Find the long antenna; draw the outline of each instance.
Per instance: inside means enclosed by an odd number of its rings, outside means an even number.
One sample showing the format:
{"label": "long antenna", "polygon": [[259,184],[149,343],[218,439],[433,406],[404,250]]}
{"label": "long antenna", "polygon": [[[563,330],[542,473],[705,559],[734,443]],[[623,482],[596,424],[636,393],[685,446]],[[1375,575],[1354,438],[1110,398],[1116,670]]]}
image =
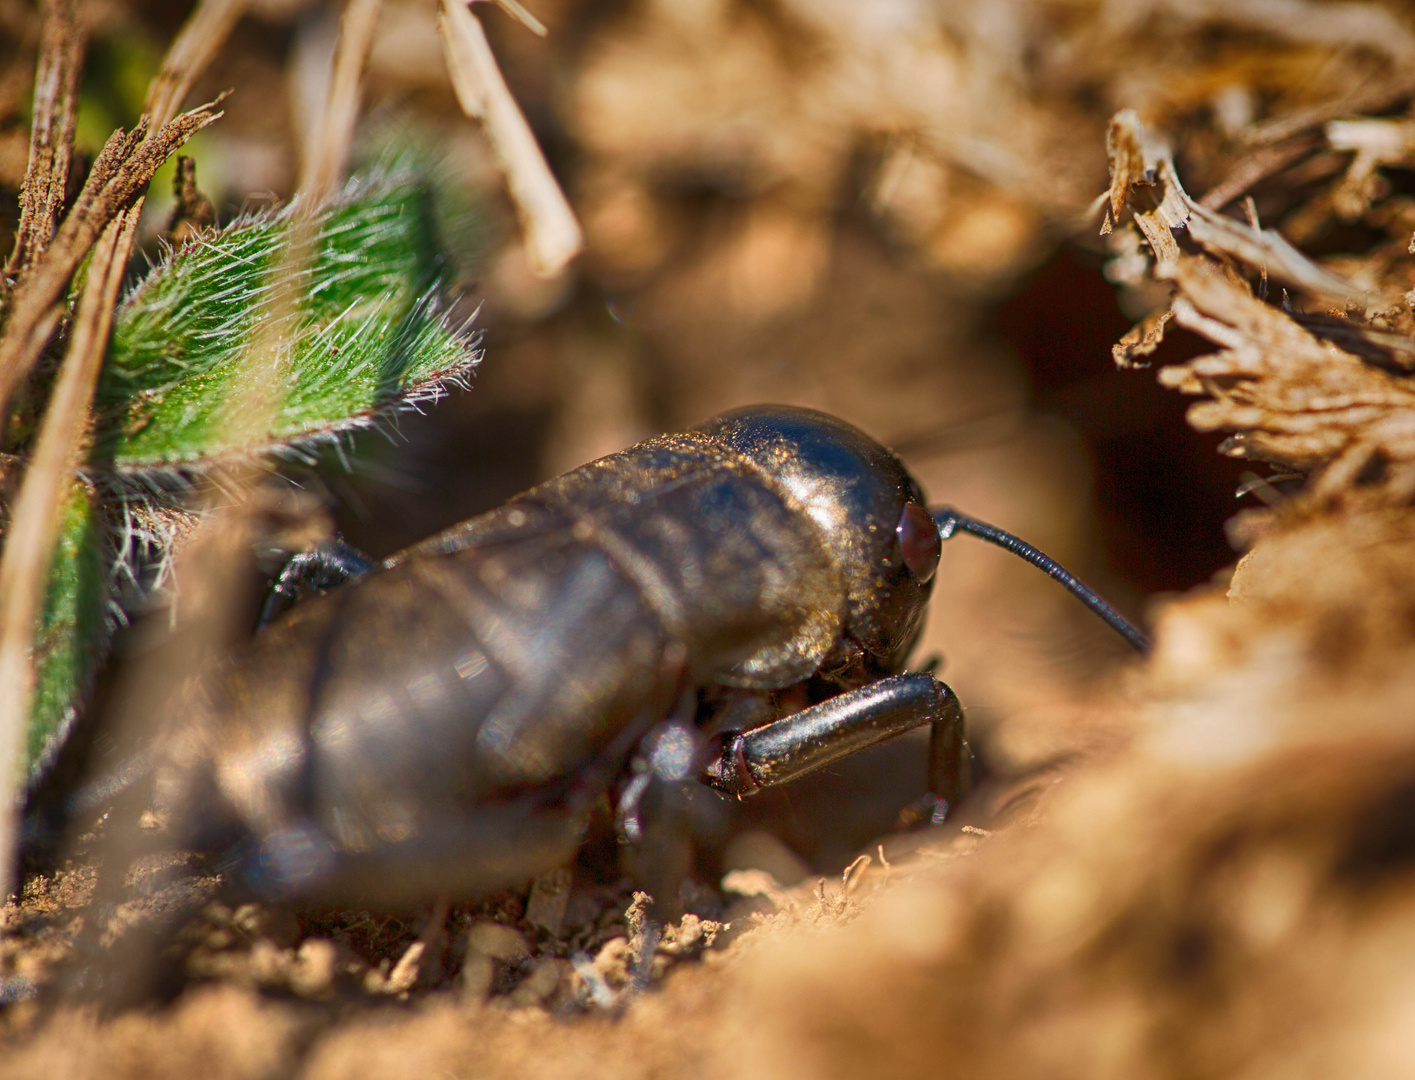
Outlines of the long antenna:
{"label": "long antenna", "polygon": [[1059,582],[1086,605],[1140,653],[1148,653],[1151,646],[1148,638],[1098,595],[1063,567],[1037,549],[1004,530],[969,517],[951,507],[940,507],[930,510],[942,540],[947,540],[960,530],[1004,548],[1031,563]]}

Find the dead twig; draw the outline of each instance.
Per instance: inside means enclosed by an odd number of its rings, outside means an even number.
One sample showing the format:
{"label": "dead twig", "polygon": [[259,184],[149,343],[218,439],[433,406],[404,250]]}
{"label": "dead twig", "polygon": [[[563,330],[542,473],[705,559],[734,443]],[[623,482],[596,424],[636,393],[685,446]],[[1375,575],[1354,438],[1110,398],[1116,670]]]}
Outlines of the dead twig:
{"label": "dead twig", "polygon": [[78,89],[87,37],[72,0],[47,0],[34,87],[33,117],[27,171],[21,198],[21,215],[13,251],[5,267],[6,276],[23,273],[42,256],[53,234],[62,208],[70,164],[78,106]]}
{"label": "dead twig", "polygon": [[360,104],[362,75],[381,8],[381,0],[351,0],[343,16],[325,108],[314,142],[306,161],[300,187],[308,208],[313,209],[327,201],[342,176],[347,163]]}
{"label": "dead twig", "polygon": [[462,0],[440,0],[438,22],[451,79],[460,105],[467,116],[481,121],[503,170],[524,231],[526,248],[532,268],[541,276],[555,277],[583,247],[583,233],[531,130],[504,81],[480,23]]}

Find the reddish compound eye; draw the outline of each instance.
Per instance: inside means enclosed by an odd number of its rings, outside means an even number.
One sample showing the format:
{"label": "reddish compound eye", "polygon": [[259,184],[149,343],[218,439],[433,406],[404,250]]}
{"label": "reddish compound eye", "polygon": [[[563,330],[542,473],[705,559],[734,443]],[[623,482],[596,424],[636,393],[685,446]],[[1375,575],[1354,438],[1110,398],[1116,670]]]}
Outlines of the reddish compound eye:
{"label": "reddish compound eye", "polygon": [[906,566],[921,583],[928,582],[935,573],[941,554],[941,540],[937,526],[926,509],[913,501],[906,504],[896,529],[901,555]]}

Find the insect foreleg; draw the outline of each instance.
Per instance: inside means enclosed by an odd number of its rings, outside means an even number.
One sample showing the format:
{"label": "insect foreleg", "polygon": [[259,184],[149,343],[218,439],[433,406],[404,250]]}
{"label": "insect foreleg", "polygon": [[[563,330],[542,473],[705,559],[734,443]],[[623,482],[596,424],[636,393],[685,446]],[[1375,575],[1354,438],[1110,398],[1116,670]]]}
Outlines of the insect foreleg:
{"label": "insect foreleg", "polygon": [[931,792],[943,813],[957,804],[967,786],[967,755],[961,706],[950,688],[927,673],[911,673],[884,678],[861,688],[831,698],[786,717],[746,731],[722,733],[702,773],[703,782],[723,792],[740,796],[790,781],[861,750],[926,724],[933,725],[930,758]]}

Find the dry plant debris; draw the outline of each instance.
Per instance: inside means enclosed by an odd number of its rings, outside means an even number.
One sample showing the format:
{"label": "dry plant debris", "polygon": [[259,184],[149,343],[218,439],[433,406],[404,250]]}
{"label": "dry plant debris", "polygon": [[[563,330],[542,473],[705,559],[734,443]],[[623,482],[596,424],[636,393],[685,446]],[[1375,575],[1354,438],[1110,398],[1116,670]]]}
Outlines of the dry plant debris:
{"label": "dry plant debris", "polygon": [[70,3],[56,2],[46,6],[35,86],[28,167],[21,195],[21,215],[16,230],[15,248],[5,266],[4,279],[0,279],[0,296],[7,292],[12,276],[33,265],[47,247],[59,217],[68,180],[77,112],[78,82],[82,69],[85,35]]}
{"label": "dry plant debris", "polygon": [[[1153,258],[1127,258],[1115,273],[1131,285],[1149,278],[1172,284],[1172,297],[1117,345],[1114,358],[1124,368],[1155,349],[1168,319],[1220,346],[1220,351],[1160,370],[1162,385],[1209,399],[1190,408],[1189,420],[1197,429],[1233,432],[1222,448],[1228,453],[1313,476],[1298,506],[1350,498],[1402,506],[1415,496],[1415,392],[1410,381],[1415,344],[1410,284],[1415,262],[1409,250],[1415,206],[1406,196],[1392,195],[1374,168],[1404,162],[1399,123],[1388,121],[1333,121],[1269,174],[1244,173],[1250,183],[1280,184],[1288,170],[1301,174],[1315,159],[1338,151],[1351,154],[1348,167],[1329,171],[1326,181],[1287,214],[1313,230],[1315,214],[1369,225],[1377,239],[1369,252],[1332,260],[1345,274],[1308,259],[1278,233],[1224,215],[1185,193],[1166,143],[1148,132],[1134,113],[1121,113],[1113,120],[1109,144],[1112,173],[1104,232],[1126,207],[1133,211],[1131,236],[1118,238],[1115,249],[1135,253],[1141,235]],[[1248,537],[1265,515],[1249,514],[1235,523],[1238,538]],[[1291,286],[1295,295],[1266,299],[1270,280]],[[1194,250],[1182,250],[1178,236],[1188,237]],[[1230,186],[1224,200],[1244,193]]]}

